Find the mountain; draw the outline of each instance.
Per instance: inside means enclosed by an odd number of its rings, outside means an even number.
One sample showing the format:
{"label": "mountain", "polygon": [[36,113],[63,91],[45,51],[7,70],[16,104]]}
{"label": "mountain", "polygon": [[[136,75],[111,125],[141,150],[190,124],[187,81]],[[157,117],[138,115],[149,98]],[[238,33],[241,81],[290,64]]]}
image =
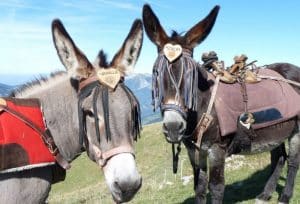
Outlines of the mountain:
{"label": "mountain", "polygon": [[0,83],[0,96],[7,96],[14,87],[15,89],[15,86],[12,86]]}
{"label": "mountain", "polygon": [[139,101],[141,108],[141,115],[143,124],[148,124],[159,121],[161,117],[159,112],[153,113],[153,108],[151,104],[152,100],[151,91],[152,78],[151,74],[143,74],[137,73],[139,74],[133,74],[127,77],[125,81],[125,83],[133,92]]}

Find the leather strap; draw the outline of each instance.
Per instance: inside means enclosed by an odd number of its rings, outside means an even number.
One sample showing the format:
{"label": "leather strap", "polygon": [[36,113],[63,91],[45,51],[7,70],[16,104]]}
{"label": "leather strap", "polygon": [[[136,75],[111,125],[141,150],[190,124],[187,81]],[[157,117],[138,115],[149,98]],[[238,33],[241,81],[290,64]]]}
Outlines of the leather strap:
{"label": "leather strap", "polygon": [[58,164],[62,166],[64,169],[68,169],[70,168],[70,164],[60,155],[59,151],[48,129],[45,131],[43,130],[32,122],[31,120],[18,112],[6,106],[0,104],[0,110],[6,111],[8,113],[20,120],[33,129],[42,137],[42,139],[52,155],[54,156]]}
{"label": "leather strap", "polygon": [[196,141],[194,144],[196,148],[195,149],[195,163],[198,164],[200,156],[199,153],[201,148],[201,144],[203,135],[210,125],[213,120],[213,118],[211,114],[212,109],[215,99],[218,87],[220,80],[220,75],[217,75],[214,87],[213,88],[208,106],[206,113],[205,114],[204,112],[195,129]]}
{"label": "leather strap", "polygon": [[90,84],[95,81],[98,81],[99,80],[97,76],[90,76],[89,78],[85,79],[82,81],[81,80],[79,84],[79,88],[78,92],[80,92],[80,90],[84,88],[86,86]]}
{"label": "leather strap", "polygon": [[245,81],[244,80],[240,82],[239,83],[241,87],[241,91],[243,99],[244,105],[244,112],[247,113],[248,113],[248,100],[247,89]]}
{"label": "leather strap", "polygon": [[104,152],[100,152],[100,156],[99,165],[103,168],[106,164],[109,159],[114,156],[118,154],[125,153],[130,153],[134,156],[135,156],[134,151],[132,147],[128,145],[122,145]]}

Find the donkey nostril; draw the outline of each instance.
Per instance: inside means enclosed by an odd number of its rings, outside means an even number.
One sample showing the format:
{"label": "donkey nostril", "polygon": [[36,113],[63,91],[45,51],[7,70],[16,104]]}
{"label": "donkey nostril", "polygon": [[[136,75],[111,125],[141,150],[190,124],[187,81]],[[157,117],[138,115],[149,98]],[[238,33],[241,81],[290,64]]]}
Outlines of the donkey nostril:
{"label": "donkey nostril", "polygon": [[162,127],[163,131],[168,131],[168,128],[166,124],[164,122],[163,125],[163,129]]}
{"label": "donkey nostril", "polygon": [[179,128],[179,130],[182,130],[183,128],[183,122],[181,122]]}
{"label": "donkey nostril", "polygon": [[121,188],[118,182],[116,181],[115,180],[114,185],[117,189],[121,190]]}

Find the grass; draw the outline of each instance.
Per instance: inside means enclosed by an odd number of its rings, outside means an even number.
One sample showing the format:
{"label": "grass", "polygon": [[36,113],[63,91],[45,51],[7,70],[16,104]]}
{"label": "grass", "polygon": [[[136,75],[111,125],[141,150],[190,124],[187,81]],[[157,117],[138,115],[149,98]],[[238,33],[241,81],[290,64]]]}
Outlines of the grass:
{"label": "grass", "polygon": [[[171,145],[165,141],[161,132],[160,124],[149,125],[144,127],[140,140],[136,144],[136,156],[138,167],[143,177],[143,186],[131,202],[131,204],[164,203],[179,203],[190,204],[194,203],[194,197],[192,171],[185,149],[183,147],[180,156],[179,168],[177,175],[173,175],[172,170],[172,166]],[[55,203],[99,203],[108,204],[113,203],[108,189],[107,189],[103,175],[99,167],[88,159],[85,153],[72,163],[72,168],[68,171],[66,181],[53,185],[48,201],[50,204]],[[269,153],[255,155],[231,157],[227,160],[225,174],[226,183],[224,203],[254,203],[255,198],[262,190],[269,174]],[[270,203],[276,203],[285,182],[286,172],[285,168],[276,190],[273,194]],[[298,173],[295,184],[294,195],[290,203],[300,204],[300,173]],[[183,182],[182,178],[191,178],[187,184]]]}

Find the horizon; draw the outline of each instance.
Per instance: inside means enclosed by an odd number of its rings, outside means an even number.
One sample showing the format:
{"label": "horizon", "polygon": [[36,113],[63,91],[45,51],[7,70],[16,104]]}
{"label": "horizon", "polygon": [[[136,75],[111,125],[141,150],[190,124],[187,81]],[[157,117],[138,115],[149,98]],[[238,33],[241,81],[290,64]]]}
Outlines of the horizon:
{"label": "horizon", "polygon": [[[231,66],[234,55],[247,54],[249,61],[258,60],[257,65],[261,65],[279,62],[287,62],[300,66],[299,52],[300,46],[299,38],[300,34],[300,14],[297,9],[300,8],[300,2],[295,0],[286,2],[269,0],[261,1],[256,0],[249,2],[242,1],[236,2],[222,0],[200,1],[185,1],[175,0],[171,3],[157,0],[144,1],[132,0],[94,0],[87,2],[82,0],[78,1],[72,0],[54,0],[49,2],[30,0],[24,2],[16,0],[8,0],[0,3],[0,7],[2,11],[0,15],[0,42],[1,46],[0,53],[2,57],[0,64],[0,83],[4,82],[3,75],[28,75],[37,76],[41,73],[45,74],[64,69],[57,55],[52,41],[51,30],[51,21],[55,18],[60,18],[75,43],[85,54],[92,63],[101,48],[108,54],[108,59],[112,59],[113,56],[121,46],[127,35],[134,19],[141,18],[142,8],[145,3],[149,4],[159,19],[166,32],[170,34],[173,29],[183,34],[206,16],[215,5],[220,5],[221,8],[215,24],[210,34],[194,51],[194,58],[199,61],[203,52],[214,50],[218,53],[219,59],[225,61],[226,66]],[[150,41],[144,31],[144,40],[141,54],[135,68],[135,73],[151,73],[153,64],[157,55],[156,47]]]}

